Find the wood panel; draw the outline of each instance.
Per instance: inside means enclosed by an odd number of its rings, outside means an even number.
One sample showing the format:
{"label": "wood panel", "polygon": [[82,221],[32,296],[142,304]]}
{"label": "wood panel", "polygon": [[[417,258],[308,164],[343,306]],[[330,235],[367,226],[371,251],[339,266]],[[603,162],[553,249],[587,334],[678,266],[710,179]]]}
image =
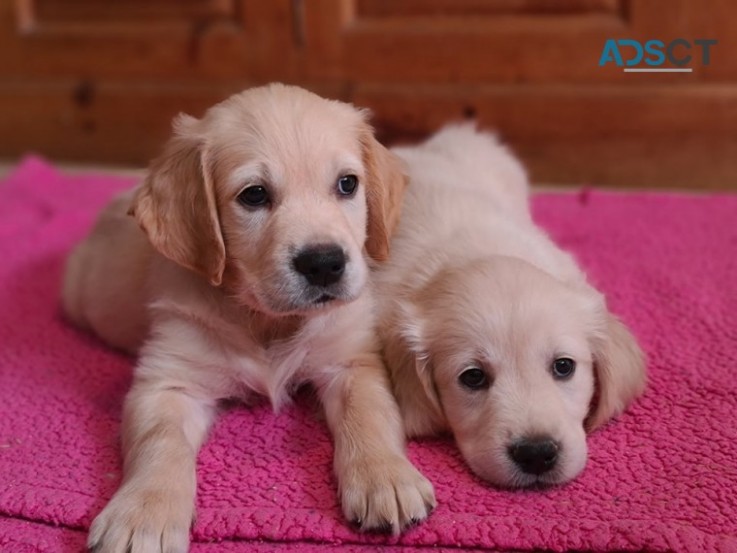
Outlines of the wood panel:
{"label": "wood panel", "polygon": [[378,85],[366,84],[355,88],[350,98],[357,104],[368,107],[375,113],[376,123],[389,135],[395,137],[417,137],[427,135],[448,121],[468,119],[477,120],[484,126],[498,129],[501,134],[518,140],[595,139],[638,137],[656,141],[661,135],[676,136],[702,133],[722,137],[737,136],[737,85],[706,84],[686,87],[671,87],[667,85],[651,85],[639,87],[552,85],[525,87],[510,85],[492,85],[462,88],[451,86]]}
{"label": "wood panel", "polygon": [[190,22],[216,18],[233,18],[236,13],[236,4],[234,0],[136,0],[114,1],[88,0],[17,0],[19,14],[23,19],[22,29],[27,30],[40,26],[59,24],[87,25],[91,26],[110,21],[128,21],[145,24],[154,21],[179,21]]}
{"label": "wood panel", "polygon": [[399,0],[357,0],[357,8],[356,13],[361,17],[449,16],[459,16],[463,17],[517,13],[556,14],[594,12],[605,12],[616,13],[623,10],[623,0]]}
{"label": "wood panel", "polygon": [[[482,126],[496,129],[517,148],[539,181],[568,183],[585,181],[608,185],[718,187],[737,189],[737,72],[737,34],[730,29],[737,15],[737,4],[722,0],[337,0],[18,0],[0,2],[0,156],[17,155],[31,148],[56,159],[145,164],[169,134],[170,117],[181,110],[197,115],[220,99],[247,86],[278,80],[303,85],[325,95],[372,108],[381,137],[387,141],[422,138],[449,120],[476,118]],[[629,74],[616,67],[597,65],[605,39],[610,38],[718,38],[710,67],[696,66],[690,74]]]}
{"label": "wood panel", "polygon": [[[16,157],[28,151],[35,151],[56,160],[134,165],[143,166],[159,152],[171,133],[171,119],[182,111],[198,117],[209,107],[235,93],[255,84],[247,81],[219,86],[198,86],[175,84],[151,86],[117,82],[97,83],[83,93],[75,81],[0,84],[0,157]],[[303,83],[309,88],[326,97],[337,97],[341,91],[323,83]]]}
{"label": "wood panel", "polygon": [[366,85],[355,89],[352,99],[358,104],[367,106],[376,114],[375,123],[381,139],[403,142],[421,139],[449,121],[476,120],[480,127],[496,131],[504,141],[510,143],[527,165],[535,182],[586,183],[612,187],[622,186],[712,189],[737,189],[737,85],[705,85],[694,87],[647,86],[642,88],[552,85],[523,88],[512,86],[488,86],[462,90],[455,87]]}
{"label": "wood panel", "polygon": [[737,157],[737,137],[690,133],[685,135],[652,137],[603,138],[586,140],[518,140],[512,140],[511,145],[527,165],[534,183],[558,183],[622,189],[631,187],[648,189],[653,188],[699,190],[722,190],[737,191],[737,182],[735,164]]}
{"label": "wood panel", "polygon": [[[0,2],[0,156],[13,156],[32,149],[53,158],[80,161],[144,164],[152,157],[169,134],[171,118],[182,110],[197,115],[214,103],[246,87],[273,80],[288,79],[296,72],[294,16],[292,0],[80,0],[17,0]],[[312,87],[321,91],[327,87],[316,82]],[[279,52],[279,63],[275,63],[275,52]]]}
{"label": "wood panel", "polygon": [[[82,77],[98,80],[124,79],[141,82],[169,82],[173,79],[205,85],[215,80],[221,83],[233,80],[279,78],[292,67],[289,54],[293,46],[293,26],[290,0],[273,0],[267,3],[253,0],[200,0],[200,10],[173,10],[149,17],[144,9],[171,5],[173,0],[157,0],[150,5],[134,0],[103,3],[118,7],[93,10],[87,17],[75,19],[67,17],[46,19],[35,14],[31,0],[16,0],[16,2],[0,2],[0,75],[5,79],[58,78]],[[280,63],[275,63],[274,51],[279,51]],[[74,0],[82,5],[94,0]]]}
{"label": "wood panel", "polygon": [[[575,82],[634,85],[658,83],[689,84],[701,79],[717,81],[726,77],[737,80],[737,58],[728,54],[737,48],[737,34],[729,29],[737,14],[737,5],[723,0],[621,0],[616,2],[575,0],[554,3],[506,0],[483,2],[467,0],[456,3],[450,0],[378,2],[360,0],[349,9],[341,0],[318,0],[305,4],[309,48],[314,57],[327,63],[311,63],[311,74],[327,77],[344,73],[351,81],[368,81],[453,84]],[[599,61],[605,41],[610,38],[630,38],[642,41],[657,38],[668,41],[678,37],[689,39],[718,37],[719,45],[713,49],[713,62],[710,67],[695,66],[692,74],[632,74],[613,66],[599,67]]]}
{"label": "wood panel", "polygon": [[[589,183],[614,187],[625,186],[716,189],[734,187],[737,152],[737,87],[711,85],[697,90],[682,90],[679,97],[661,103],[654,100],[668,90],[653,88],[641,92],[625,88],[605,93],[592,87],[585,95],[573,88],[559,87],[527,92],[522,99],[514,87],[487,87],[465,94],[450,86],[445,90],[394,87],[390,95],[384,87],[361,86],[347,96],[341,87],[304,83],[326,97],[342,97],[373,109],[380,138],[389,143],[420,139],[446,122],[474,116],[482,127],[497,130],[523,158],[536,182]],[[33,143],[37,149],[56,159],[144,165],[170,135],[169,119],[181,110],[198,117],[207,107],[250,83],[243,83],[217,90],[207,87],[134,87],[123,83],[98,86],[88,100],[80,103],[75,83],[16,88],[6,85],[0,87],[0,105],[10,106],[7,117],[0,118],[0,150],[16,156],[27,150],[13,145]],[[664,135],[660,128],[677,115],[685,104],[690,115],[682,119],[675,117],[681,126]],[[648,113],[648,118],[635,122],[627,113]],[[616,128],[606,123],[612,119],[621,121]],[[610,119],[601,119],[601,114],[609,114]]]}

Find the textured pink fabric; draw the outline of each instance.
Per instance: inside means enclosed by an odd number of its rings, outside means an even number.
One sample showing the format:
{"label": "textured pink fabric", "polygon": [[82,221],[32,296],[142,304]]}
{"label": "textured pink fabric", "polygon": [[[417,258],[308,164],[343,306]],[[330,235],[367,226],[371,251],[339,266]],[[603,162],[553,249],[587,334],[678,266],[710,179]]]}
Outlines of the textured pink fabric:
{"label": "textured pink fabric", "polygon": [[[198,521],[194,530],[193,552],[274,550],[311,551],[324,542],[357,551],[370,544],[529,550],[566,550],[737,551],[737,207],[737,196],[610,194],[590,190],[584,194],[542,195],[535,200],[535,216],[561,244],[575,252],[598,286],[608,294],[612,308],[630,324],[649,355],[650,386],[646,395],[620,420],[590,436],[590,460],[584,473],[572,484],[545,491],[501,491],[484,484],[471,475],[448,439],[410,443],[409,456],[435,484],[439,506],[429,520],[399,539],[357,535],[343,523],[335,495],[329,435],[308,392],[281,413],[273,414],[267,405],[232,408],[219,420],[199,457]],[[0,551],[78,551],[84,540],[84,532],[120,481],[118,434],[121,401],[130,383],[132,362],[64,322],[58,310],[59,282],[65,255],[89,227],[97,211],[114,191],[130,184],[129,178],[63,176],[39,159],[29,158],[0,185]]]}

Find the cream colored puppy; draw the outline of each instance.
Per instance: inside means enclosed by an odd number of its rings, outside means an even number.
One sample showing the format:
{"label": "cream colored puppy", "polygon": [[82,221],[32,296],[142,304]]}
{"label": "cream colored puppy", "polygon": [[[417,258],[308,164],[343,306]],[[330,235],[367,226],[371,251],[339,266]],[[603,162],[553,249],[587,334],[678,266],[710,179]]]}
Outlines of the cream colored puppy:
{"label": "cream colored puppy", "polygon": [[194,513],[196,455],[216,414],[219,400],[265,394],[278,408],[296,385],[308,381],[316,385],[335,444],[335,470],[345,516],[365,530],[399,531],[402,527],[425,518],[434,504],[433,488],[405,457],[402,424],[380,356],[374,329],[372,292],[367,281],[369,258],[380,262],[387,257],[389,237],[397,220],[406,179],[395,157],[376,142],[363,114],[347,104],[325,100],[297,87],[274,85],[245,91],[211,108],[201,120],[179,116],[174,135],[140,187],[112,201],[89,236],[69,258],[62,299],[68,316],[115,346],[139,354],[132,387],[125,401],[122,424],[124,482],[91,527],[88,545],[99,552],[186,552]]}
{"label": "cream colored puppy", "polygon": [[[470,125],[445,128],[421,146],[393,150],[409,165],[410,181],[403,214],[393,242],[390,261],[381,269],[378,281],[384,300],[380,325],[385,343],[385,354],[408,435],[417,436],[451,430],[469,466],[481,477],[504,487],[562,483],[575,477],[584,467],[587,456],[585,428],[595,429],[620,411],[644,389],[645,375],[642,356],[630,332],[607,310],[603,296],[590,286],[572,258],[554,245],[530,220],[526,175],[516,159],[490,135],[475,131]],[[591,404],[596,386],[599,397]]]}

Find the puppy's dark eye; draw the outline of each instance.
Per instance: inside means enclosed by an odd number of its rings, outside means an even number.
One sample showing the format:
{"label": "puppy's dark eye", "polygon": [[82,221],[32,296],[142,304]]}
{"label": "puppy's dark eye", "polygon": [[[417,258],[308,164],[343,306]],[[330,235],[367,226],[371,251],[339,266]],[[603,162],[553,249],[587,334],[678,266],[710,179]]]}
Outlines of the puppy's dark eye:
{"label": "puppy's dark eye", "polygon": [[259,207],[267,205],[270,199],[268,192],[264,186],[254,185],[255,186],[250,186],[241,191],[237,197],[239,202],[244,205],[250,207]]}
{"label": "puppy's dark eye", "polygon": [[339,194],[343,196],[352,196],[355,192],[358,186],[358,178],[354,175],[344,175],[338,179],[337,184],[337,189]]}
{"label": "puppy's dark eye", "polygon": [[572,377],[575,371],[576,365],[574,359],[562,357],[564,358],[559,358],[554,361],[552,367],[552,372],[555,379],[560,380],[566,380]]}
{"label": "puppy's dark eye", "polygon": [[458,379],[461,384],[465,387],[472,390],[477,390],[487,388],[489,387],[489,381],[487,376],[484,371],[477,367],[470,367],[460,374]]}

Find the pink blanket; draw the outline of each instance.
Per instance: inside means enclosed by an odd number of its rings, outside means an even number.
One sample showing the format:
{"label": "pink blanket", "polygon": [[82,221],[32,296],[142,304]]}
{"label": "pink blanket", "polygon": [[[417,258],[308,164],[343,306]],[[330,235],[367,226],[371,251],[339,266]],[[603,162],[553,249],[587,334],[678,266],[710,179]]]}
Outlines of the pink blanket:
{"label": "pink blanket", "polygon": [[[399,538],[357,535],[341,519],[331,468],[331,441],[313,400],[305,393],[278,415],[265,405],[250,409],[234,407],[220,419],[199,456],[198,518],[193,535],[193,552],[311,551],[330,543],[355,552],[371,545],[516,550],[566,550],[737,551],[737,209],[737,196],[584,193],[540,196],[535,200],[535,216],[561,244],[576,253],[597,285],[607,293],[613,310],[630,324],[649,356],[650,386],[646,395],[623,417],[590,437],[590,460],[583,474],[572,484],[545,491],[503,491],[487,486],[469,473],[449,439],[410,443],[409,456],[435,485],[439,506],[427,522]],[[91,521],[117,487],[120,477],[118,435],[121,401],[130,383],[132,361],[65,323],[59,312],[59,282],[66,253],[85,234],[98,210],[113,192],[131,184],[130,179],[95,176],[64,176],[39,159],[29,158],[0,185],[0,551],[78,552]]]}

